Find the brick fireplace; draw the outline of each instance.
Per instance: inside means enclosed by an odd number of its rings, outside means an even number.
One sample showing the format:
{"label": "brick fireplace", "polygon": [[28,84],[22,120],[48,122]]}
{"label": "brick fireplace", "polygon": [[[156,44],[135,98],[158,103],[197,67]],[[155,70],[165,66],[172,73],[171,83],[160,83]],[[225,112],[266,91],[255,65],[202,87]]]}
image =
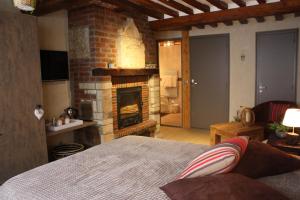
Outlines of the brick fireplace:
{"label": "brick fireplace", "polygon": [[[134,13],[129,17],[124,14],[117,13],[108,8],[101,6],[89,6],[89,7],[71,10],[69,12],[69,37],[70,77],[73,105],[78,108],[81,101],[89,101],[93,106],[93,118],[98,122],[99,130],[101,137],[101,142],[105,142],[115,138],[130,134],[135,131],[146,129],[153,126],[157,123],[156,128],[159,129],[159,80],[158,71],[155,73],[134,73],[145,68],[146,63],[157,63],[157,49],[153,31],[149,27],[146,16],[141,15]],[[118,92],[126,88],[140,88],[141,93],[141,118],[139,122],[126,127],[119,127],[119,121],[117,101],[118,99]],[[107,69],[107,65],[111,62],[115,63],[119,69],[131,71],[129,74],[111,73],[93,73],[94,69]],[[123,111],[129,108],[136,109],[134,107],[126,107]]]}

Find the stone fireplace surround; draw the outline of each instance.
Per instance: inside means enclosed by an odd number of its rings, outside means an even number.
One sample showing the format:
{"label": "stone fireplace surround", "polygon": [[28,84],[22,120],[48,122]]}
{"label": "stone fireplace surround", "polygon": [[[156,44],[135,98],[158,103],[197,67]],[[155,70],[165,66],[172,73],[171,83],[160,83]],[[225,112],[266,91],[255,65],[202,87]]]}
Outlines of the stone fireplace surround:
{"label": "stone fireplace surround", "polygon": [[[121,87],[138,85],[143,87],[143,101],[149,101],[144,103],[143,110],[143,123],[148,120],[155,120],[159,126],[159,75],[144,75],[136,74],[136,76],[131,74],[130,77],[121,77],[117,78],[112,75],[93,76],[92,70],[96,68],[107,68],[108,63],[112,61],[116,63],[122,54],[118,53],[120,49],[124,49],[123,43],[119,41],[120,37],[131,38],[128,42],[136,45],[136,42],[141,42],[139,46],[145,50],[143,50],[145,57],[143,58],[145,63],[157,63],[157,45],[153,30],[151,30],[146,17],[137,12],[130,13],[130,20],[127,15],[123,13],[118,13],[109,8],[93,5],[85,7],[73,9],[68,11],[69,34],[69,50],[70,72],[70,78],[73,106],[79,108],[80,101],[88,101],[92,102],[94,119],[98,122],[99,130],[101,137],[101,142],[105,142],[117,137],[118,130],[116,130],[114,97],[116,88]],[[135,65],[130,63],[127,67],[139,68],[144,66]],[[135,26],[124,27],[124,24],[134,22]],[[134,37],[126,35],[126,33],[134,33]],[[137,128],[132,125],[132,129]],[[138,52],[135,49],[134,54]],[[137,81],[133,82],[134,78]]]}
{"label": "stone fireplace surround", "polygon": [[158,74],[150,76],[132,76],[124,77],[100,76],[100,81],[96,83],[92,83],[88,82],[79,84],[79,88],[86,94],[94,98],[82,99],[80,100],[85,101],[92,101],[93,107],[93,114],[94,120],[98,121],[99,130],[101,137],[101,142],[106,142],[116,138],[128,135],[133,131],[129,128],[122,129],[118,129],[117,102],[117,88],[124,88],[140,86],[142,87],[142,100],[143,104],[142,108],[143,114],[143,123],[134,126],[135,129],[140,128],[147,128],[154,125],[150,122],[156,121],[156,131],[159,131],[159,124],[160,118],[159,111],[160,107],[159,102],[159,84],[160,80]]}

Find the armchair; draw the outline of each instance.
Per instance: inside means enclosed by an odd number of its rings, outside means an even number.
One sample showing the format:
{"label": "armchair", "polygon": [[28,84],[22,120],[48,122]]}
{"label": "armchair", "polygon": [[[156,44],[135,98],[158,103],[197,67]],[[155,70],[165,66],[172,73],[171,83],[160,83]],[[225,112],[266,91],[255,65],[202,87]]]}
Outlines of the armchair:
{"label": "armchair", "polygon": [[253,108],[252,109],[255,114],[255,118],[256,124],[260,125],[264,127],[264,137],[267,138],[272,131],[268,129],[268,124],[276,122],[280,123],[282,120],[284,116],[285,112],[288,108],[297,107],[296,103],[295,102],[281,101],[270,101],[257,105]]}

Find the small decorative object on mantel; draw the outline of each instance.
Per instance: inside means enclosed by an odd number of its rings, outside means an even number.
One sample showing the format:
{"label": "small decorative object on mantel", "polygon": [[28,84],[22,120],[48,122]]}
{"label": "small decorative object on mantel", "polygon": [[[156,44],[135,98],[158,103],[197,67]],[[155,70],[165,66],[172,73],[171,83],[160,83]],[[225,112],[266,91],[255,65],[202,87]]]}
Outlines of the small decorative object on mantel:
{"label": "small decorative object on mantel", "polygon": [[245,107],[241,107],[243,108],[241,112],[240,117],[241,122],[244,126],[249,127],[253,125],[254,125],[255,121],[255,115],[251,108]]}
{"label": "small decorative object on mantel", "polygon": [[13,0],[14,4],[14,6],[21,10],[26,11],[34,11],[36,6],[36,0]]}
{"label": "small decorative object on mantel", "polygon": [[299,134],[295,133],[294,131],[294,127],[300,127],[300,109],[292,108],[288,109],[287,110],[284,117],[283,122],[282,124],[286,126],[291,127],[293,128],[293,132],[288,132],[286,136],[286,140],[287,144],[291,145],[295,145],[299,143]]}
{"label": "small decorative object on mantel", "polygon": [[113,60],[110,60],[108,63],[108,68],[110,69],[115,68],[115,64],[114,64]]}

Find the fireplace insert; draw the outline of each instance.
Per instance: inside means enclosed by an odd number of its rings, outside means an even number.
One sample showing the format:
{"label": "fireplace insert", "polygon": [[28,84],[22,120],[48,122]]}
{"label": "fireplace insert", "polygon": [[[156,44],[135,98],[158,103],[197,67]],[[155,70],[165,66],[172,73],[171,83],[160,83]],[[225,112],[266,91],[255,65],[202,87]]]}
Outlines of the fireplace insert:
{"label": "fireplace insert", "polygon": [[132,87],[128,88],[121,88],[117,89],[117,101],[118,121],[118,128],[121,129],[132,125],[137,124],[142,122],[142,99],[141,95],[142,89],[141,87]]}

